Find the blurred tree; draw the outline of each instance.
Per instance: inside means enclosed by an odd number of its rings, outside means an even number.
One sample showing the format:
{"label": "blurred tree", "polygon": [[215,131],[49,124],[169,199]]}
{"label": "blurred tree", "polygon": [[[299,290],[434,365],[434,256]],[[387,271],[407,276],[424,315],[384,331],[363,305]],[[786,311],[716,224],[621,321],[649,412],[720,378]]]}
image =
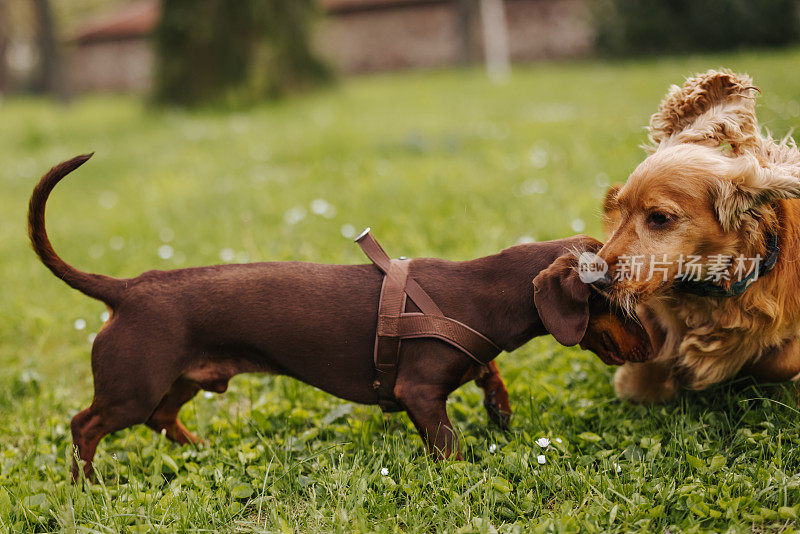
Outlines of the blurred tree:
{"label": "blurred tree", "polygon": [[800,40],[800,18],[798,14],[799,0],[597,0],[593,5],[596,19],[598,48],[601,52],[618,55],[681,52],[696,50],[718,50],[758,46],[780,46]]}
{"label": "blurred tree", "polygon": [[34,0],[33,4],[37,26],[37,44],[39,56],[38,76],[34,83],[34,89],[56,96],[65,101],[68,99],[67,89],[63,79],[63,74],[59,49],[57,43],[52,11],[49,0]]}
{"label": "blurred tree", "polygon": [[471,64],[476,61],[476,56],[475,29],[478,8],[478,4],[477,0],[452,0],[457,14],[456,19],[456,31],[459,44],[458,59],[459,63],[463,65]]}
{"label": "blurred tree", "polygon": [[164,0],[162,17],[155,34],[157,61],[155,99],[162,102],[191,105],[228,98],[243,99],[274,97],[325,79],[328,71],[312,52],[310,35],[315,6],[313,0]]}
{"label": "blurred tree", "polygon": [[9,68],[7,59],[9,40],[9,20],[5,0],[0,0],[0,95],[8,94],[11,89],[11,82]]}
{"label": "blurred tree", "polygon": [[257,12],[256,21],[259,48],[261,53],[256,56],[253,90],[256,96],[276,97],[289,92],[303,89],[330,78],[330,70],[315,54],[312,48],[312,31],[313,21],[317,13],[315,0],[254,0]]}
{"label": "blurred tree", "polygon": [[225,0],[164,0],[161,19],[155,33],[157,61],[155,96],[159,101],[186,104],[193,104],[217,98],[227,89],[239,85],[244,81],[252,52],[253,19],[250,2],[245,0],[232,2]]}

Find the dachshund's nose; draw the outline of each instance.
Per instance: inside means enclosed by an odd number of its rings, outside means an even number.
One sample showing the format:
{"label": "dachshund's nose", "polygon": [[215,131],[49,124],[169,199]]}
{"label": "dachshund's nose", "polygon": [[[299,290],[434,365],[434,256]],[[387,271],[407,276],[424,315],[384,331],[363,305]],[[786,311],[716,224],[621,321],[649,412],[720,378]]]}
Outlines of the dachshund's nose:
{"label": "dachshund's nose", "polygon": [[609,288],[613,284],[613,280],[607,273],[592,283],[595,288],[599,290],[604,290]]}

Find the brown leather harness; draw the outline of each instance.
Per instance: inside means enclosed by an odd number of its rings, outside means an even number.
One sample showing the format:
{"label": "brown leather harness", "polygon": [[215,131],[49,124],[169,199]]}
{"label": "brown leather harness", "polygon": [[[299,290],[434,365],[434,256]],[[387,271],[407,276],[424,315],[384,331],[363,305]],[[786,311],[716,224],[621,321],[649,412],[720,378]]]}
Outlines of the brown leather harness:
{"label": "brown leather harness", "polygon": [[[409,259],[390,259],[368,228],[355,239],[367,256],[384,275],[380,296],[374,356],[376,375],[374,386],[378,396],[378,404],[384,412],[400,411],[404,409],[394,395],[402,339],[421,338],[434,338],[439,339],[455,347],[479,364],[485,366],[503,351],[489,339],[463,323],[445,316],[441,310],[415,279],[409,276]],[[407,298],[411,299],[421,312],[405,312]]]}

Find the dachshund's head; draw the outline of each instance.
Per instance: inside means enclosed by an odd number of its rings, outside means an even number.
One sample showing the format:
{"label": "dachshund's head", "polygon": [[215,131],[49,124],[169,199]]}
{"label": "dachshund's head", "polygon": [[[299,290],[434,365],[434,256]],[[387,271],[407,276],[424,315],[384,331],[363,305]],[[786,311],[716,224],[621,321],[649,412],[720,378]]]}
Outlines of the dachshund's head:
{"label": "dachshund's head", "polygon": [[[561,256],[546,269],[540,272],[534,280],[534,299],[538,314],[545,328],[562,345],[569,346],[580,344],[581,348],[595,352],[605,364],[619,365],[627,361],[641,362],[651,358],[652,350],[648,334],[635,316],[625,314],[583,280],[578,271],[578,260],[575,254],[570,252]],[[597,250],[602,244],[593,240],[591,248]]]}

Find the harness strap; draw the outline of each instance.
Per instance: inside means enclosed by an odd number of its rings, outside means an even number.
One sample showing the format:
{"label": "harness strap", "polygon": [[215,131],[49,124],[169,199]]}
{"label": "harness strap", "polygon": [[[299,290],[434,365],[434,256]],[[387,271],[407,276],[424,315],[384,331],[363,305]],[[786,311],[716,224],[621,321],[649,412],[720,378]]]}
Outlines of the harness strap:
{"label": "harness strap", "polygon": [[456,320],[447,317],[415,313],[404,313],[397,319],[397,335],[402,339],[429,337],[437,338],[450,344],[457,348],[480,365],[486,365],[501,351],[492,341],[468,326]]}
{"label": "harness strap", "polygon": [[[400,353],[401,339],[426,338],[439,339],[453,346],[481,365],[486,365],[502,351],[490,340],[465,324],[445,316],[428,294],[409,274],[409,261],[405,259],[391,260],[367,228],[356,240],[370,260],[385,274],[381,290],[378,313],[378,320],[374,353],[374,362],[376,370],[375,388],[378,396],[378,405],[386,412],[403,410],[394,395]],[[421,313],[405,312],[407,296],[420,308]]]}
{"label": "harness strap", "polygon": [[376,379],[374,384],[378,397],[378,403],[384,411],[398,411],[402,408],[397,404],[393,391],[397,375],[397,364],[399,359],[400,339],[391,328],[386,328],[387,319],[397,318],[403,312],[406,302],[405,287],[408,275],[409,262],[405,260],[392,260],[382,285],[378,313],[378,324],[374,352],[374,363],[376,371]]}
{"label": "harness strap", "polygon": [[[370,232],[370,228],[366,228],[355,240],[361,247],[363,251],[367,256],[384,274],[388,273],[391,260],[388,255]],[[419,284],[412,278],[407,278],[405,290],[411,299],[423,313],[443,316],[444,315],[440,309]]]}

